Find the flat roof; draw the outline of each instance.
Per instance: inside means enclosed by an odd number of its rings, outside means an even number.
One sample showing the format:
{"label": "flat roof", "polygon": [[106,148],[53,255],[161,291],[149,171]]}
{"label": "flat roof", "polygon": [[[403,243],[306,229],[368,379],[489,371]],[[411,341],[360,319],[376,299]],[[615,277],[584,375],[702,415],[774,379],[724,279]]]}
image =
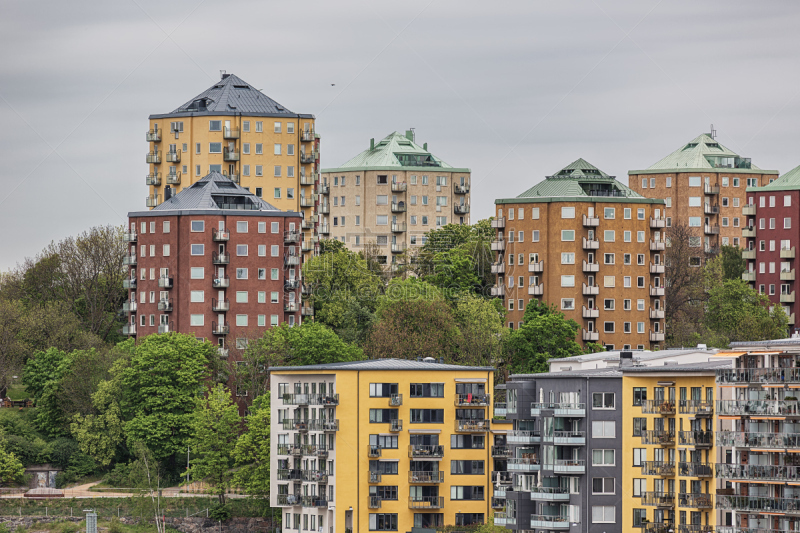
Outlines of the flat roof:
{"label": "flat roof", "polygon": [[495,367],[479,367],[412,360],[396,359],[375,359],[367,360],[320,364],[315,365],[270,367],[270,372],[310,371],[349,370],[355,371],[364,370],[384,370],[388,371],[399,370],[444,371],[494,371]]}

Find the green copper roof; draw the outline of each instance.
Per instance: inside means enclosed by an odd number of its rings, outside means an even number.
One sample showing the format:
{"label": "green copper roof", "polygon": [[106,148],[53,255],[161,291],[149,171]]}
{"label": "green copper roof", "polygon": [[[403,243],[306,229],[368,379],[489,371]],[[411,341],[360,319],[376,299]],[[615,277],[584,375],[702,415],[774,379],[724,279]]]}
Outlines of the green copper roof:
{"label": "green copper roof", "polygon": [[622,197],[639,198],[643,197],[619,182],[614,178],[583,159],[578,159],[521,194],[516,198],[567,197]]}
{"label": "green copper roof", "polygon": [[800,166],[798,166],[784,174],[782,176],[771,183],[762,187],[748,187],[746,192],[761,192],[793,190],[800,190]]}
{"label": "green copper roof", "polygon": [[733,172],[758,173],[777,173],[777,171],[764,171],[751,163],[750,159],[742,157],[718,142],[708,134],[702,134],[643,171],[629,171],[629,174],[650,173],[654,171],[701,171],[724,172],[726,168]]}
{"label": "green copper roof", "polygon": [[429,152],[426,148],[418,145],[409,139],[410,133],[405,135],[395,131],[374,145],[374,148],[367,149],[337,168],[322,169],[322,172],[331,172],[355,170],[389,170],[393,169],[400,170],[428,170],[434,173],[437,168],[450,172],[456,171],[463,172],[470,172],[465,168],[454,168]]}

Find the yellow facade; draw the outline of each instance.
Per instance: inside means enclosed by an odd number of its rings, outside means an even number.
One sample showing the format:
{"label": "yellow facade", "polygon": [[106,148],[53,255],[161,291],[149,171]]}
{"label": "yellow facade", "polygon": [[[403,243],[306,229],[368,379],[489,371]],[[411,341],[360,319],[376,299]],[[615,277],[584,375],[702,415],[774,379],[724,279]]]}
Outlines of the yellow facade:
{"label": "yellow facade", "polygon": [[[490,396],[482,407],[469,407],[483,410],[485,423],[478,429],[472,428],[468,431],[457,431],[456,410],[466,407],[457,406],[456,382],[484,383],[488,395],[493,383],[493,370],[466,367],[462,370],[437,370],[437,363],[426,363],[434,370],[325,370],[273,369],[271,387],[275,392],[278,382],[292,383],[309,379],[333,379],[339,397],[336,412],[339,428],[335,435],[334,483],[334,496],[328,507],[334,509],[331,519],[334,523],[333,532],[369,531],[370,513],[397,514],[397,531],[410,531],[414,525],[414,513],[442,513],[444,526],[456,524],[456,513],[482,513],[486,522],[490,519],[492,488],[490,479],[492,462],[490,451],[493,440],[488,429],[493,408]],[[438,467],[443,476],[443,482],[423,485],[438,487],[438,496],[443,498],[443,508],[411,508],[411,487],[424,486],[410,480],[410,439],[412,434],[438,435],[438,443],[444,450]],[[398,461],[397,475],[382,474],[380,482],[370,483],[370,460]],[[451,460],[484,461],[483,475],[451,475]],[[369,456],[370,435],[397,435],[397,449],[382,448],[378,459]],[[379,508],[370,508],[370,486],[397,486],[397,500],[382,500]],[[397,408],[402,429],[392,428],[388,422],[370,423],[370,409],[384,409]],[[483,435],[485,440],[483,449],[452,449],[451,435]],[[411,423],[411,409],[440,409],[444,411],[443,423]],[[482,500],[451,500],[451,486],[482,486],[484,495]],[[443,383],[443,397],[410,397],[411,384]],[[390,397],[370,397],[370,384],[396,384],[401,404],[393,405]],[[275,464],[277,437],[282,428],[275,426],[282,404],[273,391],[273,408],[272,457]],[[275,478],[273,474],[273,501],[277,491]]]}
{"label": "yellow facade", "polygon": [[[693,372],[661,370],[650,367],[646,372],[623,372],[623,448],[622,457],[624,485],[626,489],[623,500],[622,531],[637,531],[640,526],[634,526],[634,515],[643,512],[647,521],[643,531],[657,533],[702,533],[713,530],[716,524],[714,464],[716,460],[714,407],[715,376],[713,370]],[[640,429],[642,419],[646,420],[646,430]],[[642,391],[646,391],[646,400],[641,399]]]}

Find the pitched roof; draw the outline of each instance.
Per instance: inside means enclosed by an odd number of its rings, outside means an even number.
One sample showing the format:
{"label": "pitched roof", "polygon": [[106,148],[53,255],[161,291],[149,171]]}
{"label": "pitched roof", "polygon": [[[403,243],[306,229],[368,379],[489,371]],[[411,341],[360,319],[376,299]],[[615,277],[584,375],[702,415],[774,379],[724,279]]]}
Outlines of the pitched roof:
{"label": "pitched roof", "polygon": [[762,187],[748,187],[746,192],[764,192],[775,191],[800,190],[800,166],[798,166],[784,174],[774,181]]}
{"label": "pitched roof", "polygon": [[222,79],[204,91],[169,113],[151,115],[150,118],[165,118],[173,116],[208,115],[240,115],[306,117],[313,117],[313,115],[299,115],[289,110],[234,74],[225,74]]}
{"label": "pitched roof", "polygon": [[698,136],[643,171],[629,171],[629,175],[657,171],[702,171],[725,172],[725,168],[729,172],[764,173],[777,173],[777,171],[765,171],[752,164],[749,158],[744,158],[721,144],[709,134],[704,133]]}
{"label": "pitched roof", "polygon": [[336,168],[322,169],[322,172],[332,172],[353,170],[392,169],[402,170],[417,169],[428,169],[432,171],[438,168],[447,171],[470,172],[465,168],[455,168],[429,152],[426,148],[418,145],[409,138],[410,135],[405,135],[395,131],[374,145],[374,148],[365,150],[345,163]]}
{"label": "pitched roof", "polygon": [[645,199],[642,196],[616,180],[614,176],[609,175],[583,159],[580,158],[573,162],[519,195],[515,198],[570,197],[617,197],[638,198]]}
{"label": "pitched roof", "polygon": [[437,371],[493,371],[494,367],[477,367],[402,359],[375,359],[367,360],[300,366],[271,367],[270,372],[308,371],[321,370],[379,370],[383,371],[406,370]]}

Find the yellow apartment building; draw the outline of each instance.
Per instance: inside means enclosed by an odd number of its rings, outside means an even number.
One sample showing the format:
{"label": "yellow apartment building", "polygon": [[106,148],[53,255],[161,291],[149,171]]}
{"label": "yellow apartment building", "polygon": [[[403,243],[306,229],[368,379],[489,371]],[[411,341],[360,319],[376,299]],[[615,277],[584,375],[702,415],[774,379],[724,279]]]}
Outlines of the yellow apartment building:
{"label": "yellow apartment building", "polygon": [[450,365],[427,358],[422,361],[386,359],[290,367],[271,368],[271,506],[283,508],[282,530],[310,530],[331,533],[378,531],[411,531],[412,527],[436,528],[446,525],[467,525],[484,523],[490,518],[492,498],[490,420],[493,407],[489,389],[493,383],[493,368]]}
{"label": "yellow apartment building", "polygon": [[639,528],[648,533],[712,533],[718,521],[714,505],[716,486],[714,467],[716,462],[714,401],[716,386],[716,369],[730,366],[730,360],[655,367],[633,366],[621,367],[624,411],[622,430],[623,439],[622,465],[627,493],[623,494],[622,531],[633,531]]}
{"label": "yellow apartment building", "polygon": [[315,132],[315,115],[294,113],[235,75],[223,73],[217,83],[169,113],[150,115],[146,140],[148,144],[146,159],[148,170],[145,181],[148,188],[146,206],[152,208],[162,203],[211,172],[219,172],[280,210],[303,212],[304,251],[312,251],[315,245],[316,196],[315,191],[319,166],[319,137]]}

